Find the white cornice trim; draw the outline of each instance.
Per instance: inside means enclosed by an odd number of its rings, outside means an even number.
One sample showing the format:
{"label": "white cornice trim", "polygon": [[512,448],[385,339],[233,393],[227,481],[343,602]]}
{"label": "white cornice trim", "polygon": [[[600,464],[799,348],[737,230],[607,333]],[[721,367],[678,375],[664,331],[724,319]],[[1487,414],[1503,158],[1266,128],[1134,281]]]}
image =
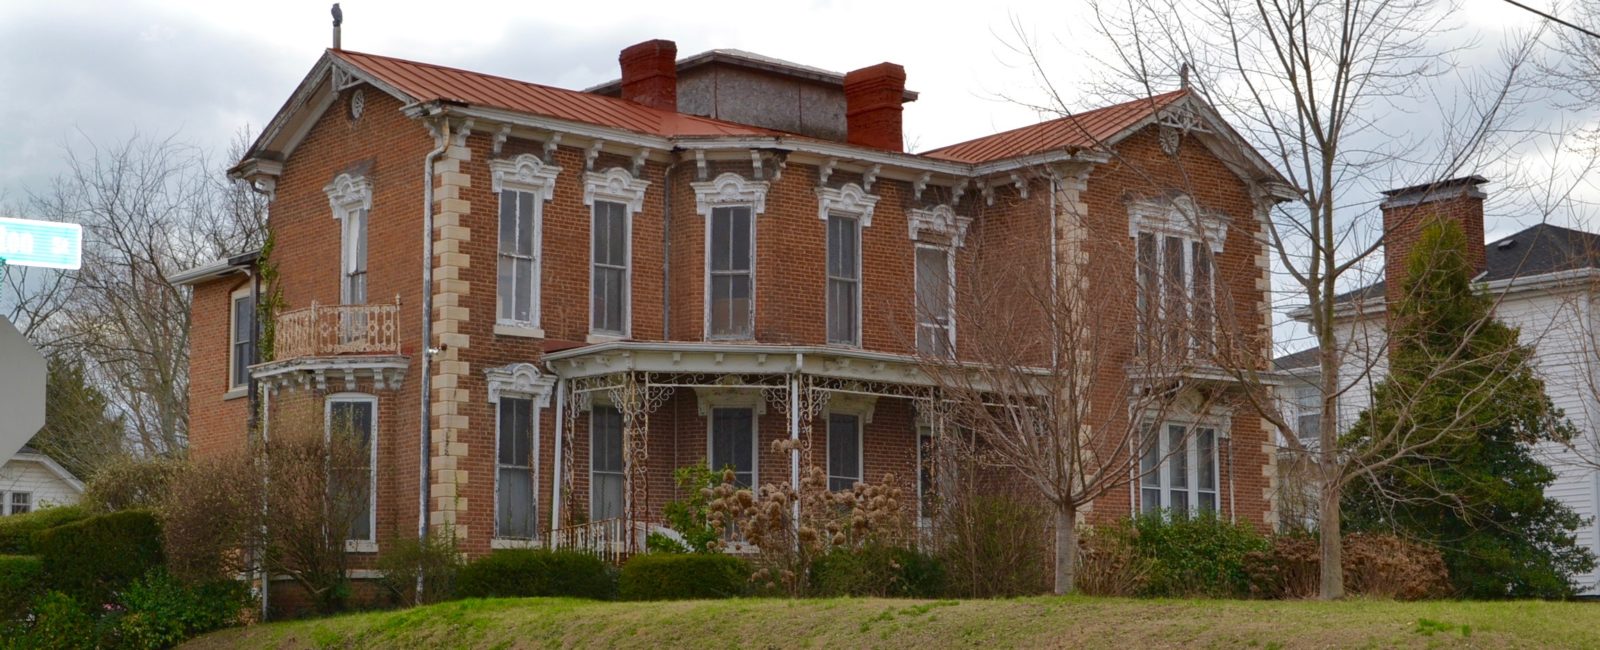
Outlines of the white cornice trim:
{"label": "white cornice trim", "polygon": [[941,235],[949,239],[952,247],[962,247],[972,218],[957,214],[949,205],[941,204],[929,209],[913,209],[909,211],[908,225],[910,238],[914,241],[922,241],[925,234],[929,233]]}
{"label": "white cornice trim", "polygon": [[859,218],[863,228],[870,227],[874,208],[879,199],[877,195],[867,193],[861,186],[854,183],[848,183],[839,188],[820,187],[816,191],[819,206],[818,211],[819,220],[827,221],[831,212]]}
{"label": "white cornice trim", "polygon": [[1128,203],[1129,225],[1129,237],[1136,237],[1142,232],[1172,234],[1192,238],[1196,235],[1203,235],[1207,244],[1214,253],[1221,253],[1226,238],[1228,215],[1199,208],[1188,195],[1162,197],[1132,201]]}
{"label": "white cornice trim", "polygon": [[552,197],[556,179],[562,168],[544,163],[539,157],[532,154],[523,154],[511,159],[497,159],[489,161],[492,181],[492,190],[497,194],[504,189],[510,189],[535,193],[548,202]]}
{"label": "white cornice trim", "polygon": [[520,362],[485,370],[488,388],[487,392],[488,402],[498,404],[502,396],[526,397],[534,400],[540,408],[548,407],[552,390],[555,382],[554,378],[541,372],[532,363]]}
{"label": "white cornice trim", "polygon": [[642,211],[645,192],[650,183],[644,180],[635,178],[628,170],[618,167],[613,167],[601,172],[589,172],[585,174],[584,204],[592,207],[596,200],[611,201],[625,204],[633,214]]}
{"label": "white cornice trim", "polygon": [[760,215],[765,209],[765,200],[770,184],[765,181],[752,181],[732,172],[725,172],[709,182],[696,182],[690,183],[696,194],[697,212],[708,218],[714,208],[733,206],[752,206],[753,215]]}

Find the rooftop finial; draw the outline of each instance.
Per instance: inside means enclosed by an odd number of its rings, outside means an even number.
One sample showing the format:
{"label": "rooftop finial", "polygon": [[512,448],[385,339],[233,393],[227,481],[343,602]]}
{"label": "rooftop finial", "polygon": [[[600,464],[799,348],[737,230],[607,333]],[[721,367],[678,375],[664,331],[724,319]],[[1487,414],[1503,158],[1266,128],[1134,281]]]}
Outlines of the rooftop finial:
{"label": "rooftop finial", "polygon": [[334,3],[331,8],[332,22],[333,27],[332,48],[336,50],[341,49],[341,27],[343,20],[343,15],[339,3]]}
{"label": "rooftop finial", "polygon": [[1191,69],[1189,63],[1185,62],[1181,64],[1180,71],[1180,87],[1183,89],[1189,89],[1189,78]]}

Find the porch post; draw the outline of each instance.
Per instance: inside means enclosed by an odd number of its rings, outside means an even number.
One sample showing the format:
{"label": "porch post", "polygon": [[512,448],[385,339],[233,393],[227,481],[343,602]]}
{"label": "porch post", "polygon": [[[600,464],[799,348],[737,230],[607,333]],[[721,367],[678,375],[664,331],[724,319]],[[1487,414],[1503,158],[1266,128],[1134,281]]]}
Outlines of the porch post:
{"label": "porch post", "polygon": [[564,378],[558,377],[555,391],[556,405],[555,413],[554,468],[552,475],[552,502],[550,512],[550,529],[552,534],[561,528],[561,520],[564,472],[563,457],[567,432],[565,413],[567,406],[567,386]]}
{"label": "porch post", "polygon": [[[791,474],[791,485],[797,493],[800,488],[800,411],[802,407],[800,401],[800,376],[797,372],[789,377],[789,423]],[[797,498],[792,504],[792,519],[797,522],[799,518],[800,506]],[[797,355],[797,371],[802,357]]]}

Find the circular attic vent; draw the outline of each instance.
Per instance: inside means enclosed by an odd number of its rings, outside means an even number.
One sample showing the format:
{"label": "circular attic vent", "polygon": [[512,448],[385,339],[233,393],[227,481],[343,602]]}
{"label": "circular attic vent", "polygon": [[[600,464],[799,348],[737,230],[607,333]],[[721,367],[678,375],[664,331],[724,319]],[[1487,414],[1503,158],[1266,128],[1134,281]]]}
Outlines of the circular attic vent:
{"label": "circular attic vent", "polygon": [[351,121],[359,120],[363,113],[365,101],[363,90],[357,89],[352,94],[349,100],[348,111],[348,116]]}

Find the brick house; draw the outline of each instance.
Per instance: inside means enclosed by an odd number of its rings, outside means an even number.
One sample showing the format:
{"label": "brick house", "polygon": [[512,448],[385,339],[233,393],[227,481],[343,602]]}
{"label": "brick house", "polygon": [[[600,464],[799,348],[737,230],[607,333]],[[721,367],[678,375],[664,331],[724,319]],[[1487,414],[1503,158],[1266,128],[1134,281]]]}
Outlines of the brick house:
{"label": "brick house", "polygon": [[[707,460],[749,484],[794,481],[805,464],[824,468],[836,488],[891,473],[919,496],[932,490],[924,454],[942,430],[936,392],[919,359],[963,354],[962,313],[949,288],[974,269],[974,250],[1005,238],[1031,241],[1041,269],[1070,254],[1097,289],[1138,303],[1134,250],[1163,251],[1163,288],[1206,294],[1266,363],[1271,349],[1262,218],[1283,193],[1282,179],[1197,96],[1183,89],[918,154],[902,151],[901,104],[918,99],[900,66],[884,62],[842,75],[729,49],[678,59],[674,43],[658,39],[622,50],[620,80],[580,92],[337,48],[325,53],[232,173],[271,195],[272,248],[186,272],[178,279],[194,287],[190,437],[195,455],[241,448],[254,432],[348,417],[370,444],[372,499],[348,546],[365,565],[387,540],[449,528],[470,553],[547,543],[554,532],[615,539],[648,524],[674,495],[673,469]],[[1220,439],[1182,455],[1182,466],[1093,508],[1097,518],[1168,506],[1196,508],[1271,527],[1276,454],[1260,420],[1242,411],[1213,417]],[[252,309],[265,290],[258,269],[270,267],[281,295],[269,360],[257,359]],[[1177,213],[1203,209],[1212,238],[1203,247]],[[1107,343],[1132,355],[1135,335],[1106,331]],[[773,441],[797,439],[802,449],[778,451]]]}

